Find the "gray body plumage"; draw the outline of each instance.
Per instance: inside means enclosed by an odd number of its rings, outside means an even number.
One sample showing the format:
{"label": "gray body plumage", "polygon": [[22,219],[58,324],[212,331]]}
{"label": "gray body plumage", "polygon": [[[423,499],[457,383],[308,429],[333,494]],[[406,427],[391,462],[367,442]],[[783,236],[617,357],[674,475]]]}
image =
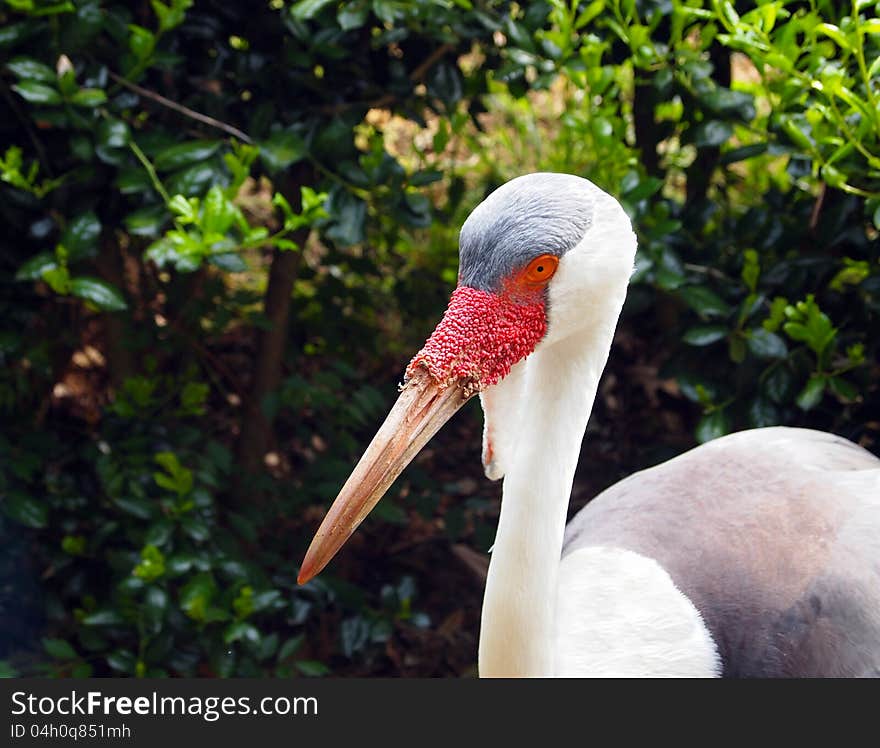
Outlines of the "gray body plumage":
{"label": "gray body plumage", "polygon": [[572,175],[553,173],[536,173],[507,182],[492,193],[469,215],[460,232],[460,281],[462,285],[497,293],[503,280],[534,257],[543,254],[552,254],[560,257],[579,243],[592,223],[596,187],[588,181]]}
{"label": "gray body plumage", "polygon": [[700,612],[718,647],[725,676],[741,677],[880,676],[880,460],[865,450],[832,434],[802,429],[772,428],[742,432],[711,442],[656,467],[635,474],[604,491],[568,524],[563,555],[583,547],[611,545],[655,559]]}

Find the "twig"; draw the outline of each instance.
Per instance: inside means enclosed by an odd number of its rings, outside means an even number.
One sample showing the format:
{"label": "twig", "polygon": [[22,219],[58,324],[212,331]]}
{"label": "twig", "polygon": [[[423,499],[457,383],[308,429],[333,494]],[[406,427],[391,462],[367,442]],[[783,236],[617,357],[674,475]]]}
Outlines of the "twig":
{"label": "twig", "polygon": [[811,212],[809,226],[811,233],[815,233],[819,218],[820,213],[826,193],[826,185],[823,181],[820,186],[819,192]]}
{"label": "twig", "polygon": [[153,186],[162,198],[167,206],[171,199],[158,177],[155,168],[133,139],[128,143],[131,149],[147,172]]}
{"label": "twig", "polygon": [[113,72],[108,70],[109,76],[122,86],[131,90],[138,94],[202,123],[221,130],[244,142],[249,144],[253,143],[252,138],[238,128],[206,115],[195,111],[161,95],[133,83]]}

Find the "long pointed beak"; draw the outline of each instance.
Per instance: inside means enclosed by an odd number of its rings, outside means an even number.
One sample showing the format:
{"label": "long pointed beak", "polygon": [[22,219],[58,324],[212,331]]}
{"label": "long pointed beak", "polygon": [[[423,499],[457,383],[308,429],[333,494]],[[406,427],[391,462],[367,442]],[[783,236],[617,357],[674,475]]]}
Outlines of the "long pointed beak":
{"label": "long pointed beak", "polygon": [[317,575],[339,550],[408,464],[443,425],[476,391],[453,384],[441,386],[423,369],[419,369],[404,386],[395,404],[323,520],[305,556],[298,577],[298,583],[303,584]]}

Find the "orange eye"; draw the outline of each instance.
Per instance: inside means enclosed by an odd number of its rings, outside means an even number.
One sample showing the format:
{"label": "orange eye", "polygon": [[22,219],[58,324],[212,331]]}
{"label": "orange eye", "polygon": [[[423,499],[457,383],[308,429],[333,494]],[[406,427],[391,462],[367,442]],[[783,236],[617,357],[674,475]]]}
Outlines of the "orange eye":
{"label": "orange eye", "polygon": [[523,277],[526,282],[532,284],[543,284],[550,280],[556,271],[559,261],[558,257],[548,254],[544,254],[532,260],[523,272]]}

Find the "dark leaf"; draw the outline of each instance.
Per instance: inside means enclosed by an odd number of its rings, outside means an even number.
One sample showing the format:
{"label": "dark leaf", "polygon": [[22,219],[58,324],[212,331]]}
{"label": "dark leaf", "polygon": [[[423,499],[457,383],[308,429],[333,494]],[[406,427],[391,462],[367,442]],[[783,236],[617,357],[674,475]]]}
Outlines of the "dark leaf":
{"label": "dark leaf", "polygon": [[726,326],[718,325],[706,325],[704,326],[699,326],[689,329],[682,337],[683,342],[687,343],[694,346],[706,346],[718,341],[726,337],[729,331]]}
{"label": "dark leaf", "polygon": [[781,358],[787,355],[788,351],[787,347],[783,339],[775,333],[770,332],[763,328],[756,328],[751,330],[748,339],[748,346],[750,351],[757,357],[766,359],[777,358]]}
{"label": "dark leaf", "polygon": [[44,650],[53,658],[61,660],[70,660],[78,658],[78,654],[67,641],[61,639],[43,638],[42,642]]}
{"label": "dark leaf", "polygon": [[713,291],[707,287],[701,286],[689,286],[679,288],[677,291],[689,306],[702,316],[706,317],[721,316],[727,316],[730,312],[730,306]]}
{"label": "dark leaf", "polygon": [[54,83],[57,78],[56,72],[51,67],[32,58],[24,57],[18,57],[6,63],[6,67],[19,79],[36,81],[46,83]]}
{"label": "dark leaf", "polygon": [[728,122],[716,120],[710,120],[700,124],[693,130],[692,141],[697,148],[719,146],[727,141],[733,135],[733,128]]}
{"label": "dark leaf", "polygon": [[728,433],[730,429],[729,421],[724,410],[716,410],[709,414],[703,416],[696,427],[695,436],[698,442],[703,443],[722,436]]}
{"label": "dark leaf", "polygon": [[78,215],[71,220],[61,237],[60,242],[74,258],[87,255],[95,248],[102,229],[101,223],[94,212],[90,211]]}
{"label": "dark leaf", "polygon": [[821,400],[828,380],[823,376],[817,375],[813,375],[808,381],[806,385],[797,398],[796,403],[798,407],[805,411],[810,410],[816,406]]}
{"label": "dark leaf", "polygon": [[15,521],[25,526],[38,529],[46,526],[48,519],[48,511],[46,506],[35,498],[22,493],[16,492],[7,494],[2,500],[2,507],[6,515]]}
{"label": "dark leaf", "polygon": [[21,95],[26,101],[36,104],[59,104],[62,100],[60,93],[55,89],[44,84],[29,80],[25,80],[18,84],[12,86],[12,89]]}
{"label": "dark leaf", "polygon": [[157,154],[153,161],[154,167],[159,171],[172,171],[188,165],[204,161],[211,157],[221,146],[221,141],[196,140],[177,144],[164,149]]}
{"label": "dark leaf", "polygon": [[100,89],[89,89],[83,88],[76,92],[71,98],[71,102],[75,105],[85,107],[95,107],[107,101],[106,93]]}
{"label": "dark leaf", "polygon": [[305,142],[300,135],[291,131],[281,131],[272,134],[267,140],[259,143],[261,159],[269,172],[274,174],[283,170],[305,157],[307,150]]}
{"label": "dark leaf", "polygon": [[41,279],[44,272],[57,267],[57,261],[54,253],[44,252],[33,257],[22,265],[17,272],[15,276],[16,280],[37,280]]}
{"label": "dark leaf", "polygon": [[100,279],[84,277],[80,277],[70,280],[70,293],[93,304],[103,311],[120,311],[126,309],[127,305],[123,296],[114,286]]}

